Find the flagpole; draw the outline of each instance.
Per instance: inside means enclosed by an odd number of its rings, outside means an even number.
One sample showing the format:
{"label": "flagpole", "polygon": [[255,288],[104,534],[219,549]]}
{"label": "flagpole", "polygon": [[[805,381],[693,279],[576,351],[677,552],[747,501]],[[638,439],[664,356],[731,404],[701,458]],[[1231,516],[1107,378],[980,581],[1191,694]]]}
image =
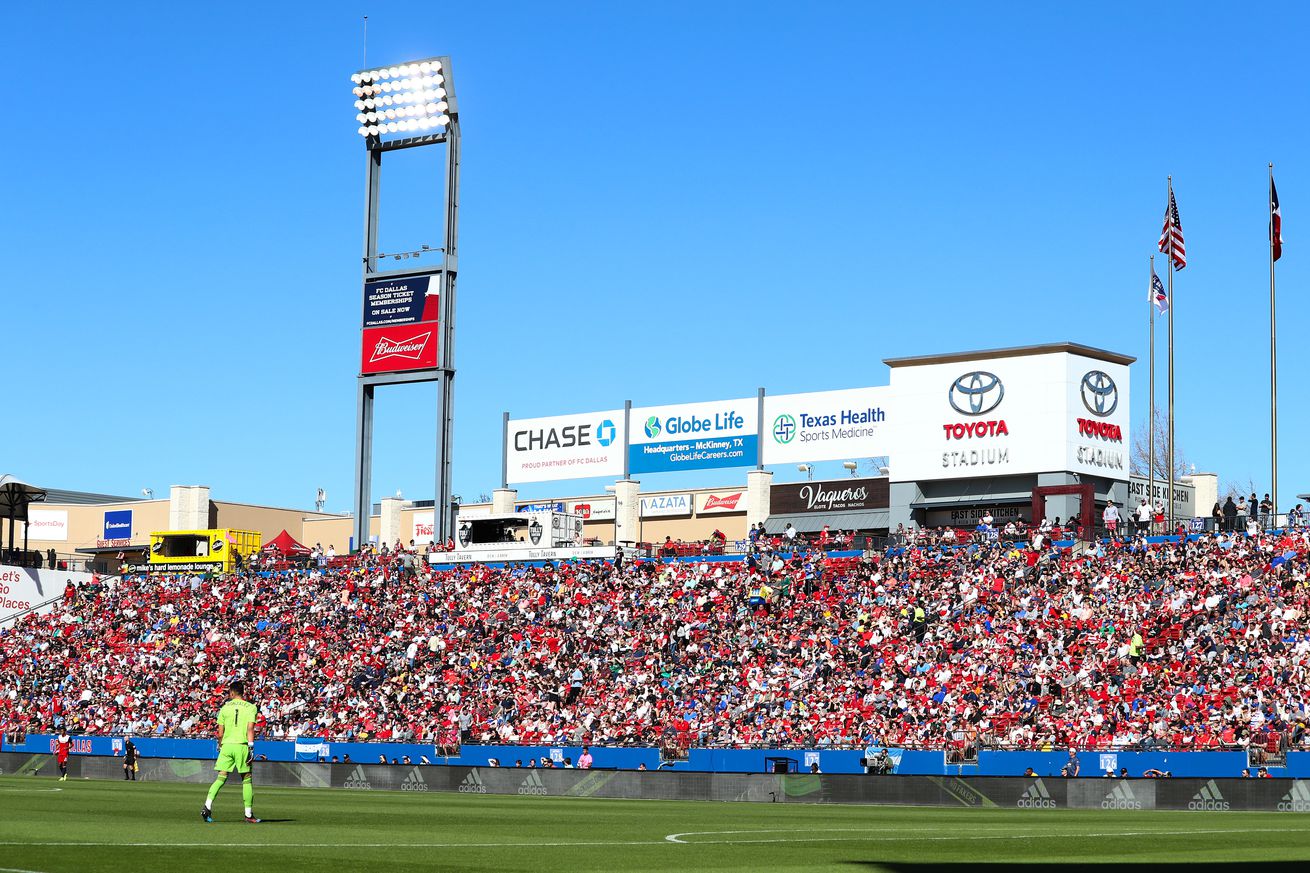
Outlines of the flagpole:
{"label": "flagpole", "polygon": [[[1166,498],[1170,532],[1175,528],[1174,503],[1175,449],[1175,405],[1174,356],[1174,314],[1177,307],[1173,289],[1174,261],[1173,253],[1174,241],[1172,229],[1170,229],[1168,258],[1169,266],[1167,295],[1169,300],[1168,319],[1168,433],[1167,440],[1168,492]],[[1171,174],[1168,178],[1169,210],[1173,208],[1172,179]]]}
{"label": "flagpole", "polygon": [[1274,186],[1272,171],[1273,163],[1269,162],[1269,267],[1270,289],[1270,374],[1271,396],[1271,472],[1272,526],[1277,526],[1278,505],[1278,458],[1277,435],[1277,375],[1275,266],[1273,198]]}
{"label": "flagpole", "polygon": [[1153,531],[1153,524],[1155,504],[1154,497],[1155,434],[1154,423],[1155,399],[1155,378],[1156,374],[1154,325],[1156,307],[1154,285],[1155,274],[1153,264],[1155,257],[1151,254],[1148,281],[1149,339],[1149,411],[1148,423],[1149,435],[1148,484],[1147,501],[1151,510],[1151,517],[1148,523],[1148,533]]}

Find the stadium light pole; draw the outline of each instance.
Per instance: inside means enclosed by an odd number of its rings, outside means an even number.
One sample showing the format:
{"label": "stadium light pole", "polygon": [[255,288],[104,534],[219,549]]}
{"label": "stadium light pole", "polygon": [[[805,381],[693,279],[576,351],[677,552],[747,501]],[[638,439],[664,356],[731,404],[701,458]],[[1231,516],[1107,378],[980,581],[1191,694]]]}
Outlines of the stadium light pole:
{"label": "stadium light pole", "polygon": [[[355,546],[360,549],[369,539],[374,401],[379,385],[436,382],[438,390],[434,508],[434,538],[441,541],[452,535],[451,502],[451,457],[453,424],[454,336],[458,232],[460,123],[449,58],[444,56],[357,71],[351,77],[357,132],[363,139],[366,153],[366,190],[363,257],[364,315],[361,338],[361,365],[358,379],[353,501]],[[378,237],[382,159],[389,151],[445,145],[443,235],[441,266],[385,271],[379,269]],[[439,294],[437,320],[430,333],[438,338],[434,365],[396,337],[370,335],[379,321],[370,322],[369,286],[387,282],[424,288],[424,295]],[[411,322],[427,322],[429,316],[424,297],[409,308]],[[399,349],[384,357],[395,361],[367,367],[370,344],[375,344],[374,359],[384,350]],[[403,320],[383,317],[381,325],[406,324]]]}

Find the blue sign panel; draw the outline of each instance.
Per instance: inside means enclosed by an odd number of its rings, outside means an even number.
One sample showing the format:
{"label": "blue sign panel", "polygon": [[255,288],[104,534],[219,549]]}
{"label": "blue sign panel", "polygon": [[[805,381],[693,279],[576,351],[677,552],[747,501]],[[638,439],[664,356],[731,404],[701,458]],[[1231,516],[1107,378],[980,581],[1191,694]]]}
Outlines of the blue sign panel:
{"label": "blue sign panel", "polygon": [[420,276],[391,279],[366,283],[364,298],[363,327],[370,327],[408,324],[422,321],[437,321],[440,316],[437,289],[432,285],[430,276]]}
{"label": "blue sign panel", "polygon": [[132,510],[117,510],[104,512],[103,539],[108,540],[130,540],[132,533]]}
{"label": "blue sign panel", "polygon": [[520,513],[543,512],[550,511],[562,513],[565,512],[565,502],[538,502],[521,504],[516,507],[516,512]]}
{"label": "blue sign panel", "polygon": [[632,409],[631,430],[629,436],[629,468],[633,474],[706,469],[755,465],[758,457],[758,398]]}

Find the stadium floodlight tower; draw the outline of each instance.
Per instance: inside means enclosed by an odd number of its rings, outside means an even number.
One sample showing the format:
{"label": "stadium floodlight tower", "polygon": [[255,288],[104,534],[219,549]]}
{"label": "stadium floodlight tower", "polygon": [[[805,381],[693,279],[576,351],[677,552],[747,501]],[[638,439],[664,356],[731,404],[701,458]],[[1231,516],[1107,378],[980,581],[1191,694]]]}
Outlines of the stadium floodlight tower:
{"label": "stadium floodlight tower", "polygon": [[[370,521],[374,399],[378,386],[436,381],[438,390],[433,536],[440,541],[452,535],[450,472],[453,416],[454,338],[457,262],[460,124],[449,58],[439,57],[358,71],[351,76],[358,133],[363,139],[367,157],[363,265],[363,321],[361,327],[361,355],[357,388],[356,444],[354,476],[354,535],[357,548],[368,542]],[[445,145],[443,245],[439,251],[425,245],[412,251],[385,254],[378,251],[381,167],[384,154],[397,150]],[[414,267],[390,271],[380,269],[385,259],[416,262]],[[424,256],[440,255],[440,263],[418,265]]]}

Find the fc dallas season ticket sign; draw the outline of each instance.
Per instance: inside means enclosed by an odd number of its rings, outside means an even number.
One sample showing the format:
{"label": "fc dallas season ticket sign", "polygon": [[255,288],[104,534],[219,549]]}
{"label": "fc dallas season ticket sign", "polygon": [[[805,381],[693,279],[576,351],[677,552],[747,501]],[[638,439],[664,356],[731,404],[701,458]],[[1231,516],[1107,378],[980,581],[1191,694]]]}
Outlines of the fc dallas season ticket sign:
{"label": "fc dallas season ticket sign", "polygon": [[365,374],[432,369],[438,366],[439,326],[439,294],[431,276],[417,276],[391,279],[367,283],[365,289],[360,373]]}

